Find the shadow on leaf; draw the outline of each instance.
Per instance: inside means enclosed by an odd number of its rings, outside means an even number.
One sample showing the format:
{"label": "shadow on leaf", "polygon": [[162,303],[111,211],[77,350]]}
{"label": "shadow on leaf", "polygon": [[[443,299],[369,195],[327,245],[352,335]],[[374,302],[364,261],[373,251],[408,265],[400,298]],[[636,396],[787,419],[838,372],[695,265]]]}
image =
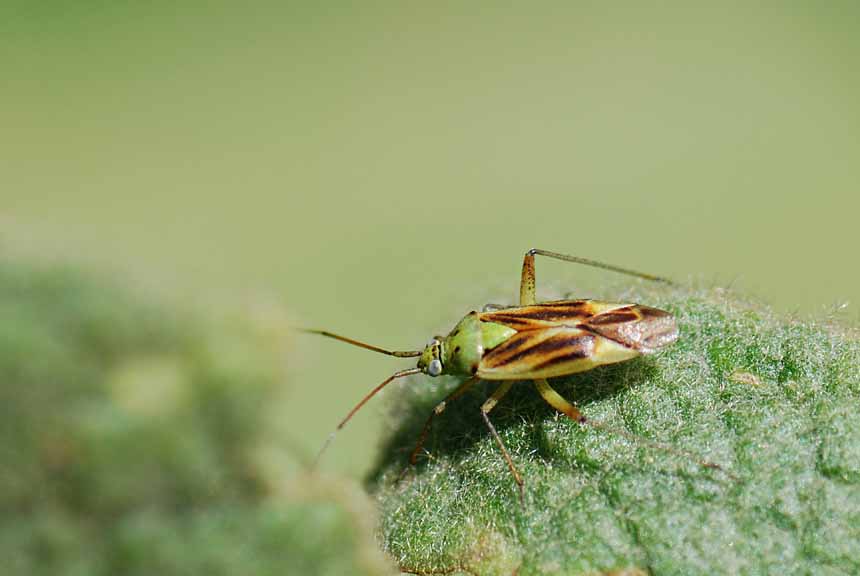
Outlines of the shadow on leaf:
{"label": "shadow on leaf", "polygon": [[[378,460],[367,479],[368,487],[376,486],[386,472],[400,472],[409,466],[409,457],[415,446],[424,424],[436,405],[463,380],[452,378],[440,378],[441,386],[423,386],[428,377],[418,376],[402,387],[391,411],[394,427],[382,446]],[[420,473],[432,459],[461,456],[473,450],[475,443],[491,434],[480,417],[480,407],[501,383],[492,381],[481,381],[460,398],[448,404],[442,414],[435,417],[414,472]],[[507,447],[516,460],[516,454],[529,452],[539,459],[554,461],[559,459],[556,443],[552,441],[544,425],[549,419],[563,417],[543,400],[529,379],[517,383],[489,415],[500,436],[511,438],[505,433],[512,427],[520,427],[522,431],[513,443],[508,439]],[[592,370],[550,380],[550,384],[562,395],[580,407],[587,415],[589,404],[608,399],[655,377],[660,371],[650,358],[639,358],[630,362],[600,367]],[[589,463],[582,463],[585,468],[591,467]]]}

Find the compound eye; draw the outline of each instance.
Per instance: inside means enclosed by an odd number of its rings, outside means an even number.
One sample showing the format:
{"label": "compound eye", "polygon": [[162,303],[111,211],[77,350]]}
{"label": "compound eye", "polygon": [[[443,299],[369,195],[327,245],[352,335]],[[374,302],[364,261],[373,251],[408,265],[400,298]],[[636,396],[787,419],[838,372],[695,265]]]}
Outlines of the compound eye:
{"label": "compound eye", "polygon": [[442,372],[442,362],[438,359],[433,359],[429,364],[427,370],[427,374],[433,377],[439,376]]}

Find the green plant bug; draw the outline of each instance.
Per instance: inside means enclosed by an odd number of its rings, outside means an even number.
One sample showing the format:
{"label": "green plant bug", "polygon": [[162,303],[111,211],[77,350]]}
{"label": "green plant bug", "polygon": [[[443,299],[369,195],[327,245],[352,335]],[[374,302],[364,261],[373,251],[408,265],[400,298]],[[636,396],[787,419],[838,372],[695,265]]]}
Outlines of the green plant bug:
{"label": "green plant bug", "polygon": [[612,431],[638,443],[685,456],[708,468],[723,468],[689,453],[630,434],[587,419],[580,410],[553,389],[546,379],[568,375],[652,353],[674,342],[678,337],[677,325],[672,315],[665,311],[644,305],[584,299],[536,302],[535,255],[604,269],[660,283],[675,284],[668,279],[606,264],[601,262],[540,249],[531,249],[525,253],[521,273],[519,305],[515,307],[488,306],[481,312],[473,311],[466,314],[446,336],[434,337],[422,350],[392,351],[323,330],[304,330],[390,356],[418,358],[416,367],[396,372],[364,396],[339,423],[320,451],[321,455],[337,432],[377,393],[395,379],[421,373],[434,377],[446,374],[466,377],[457,388],[438,403],[427,419],[409,461],[415,465],[433,420],[444,411],[448,403],[458,398],[480,380],[499,381],[499,386],[479,409],[482,419],[496,442],[518,487],[522,503],[524,482],[501,438],[489,417],[490,413],[517,381],[532,380],[540,396],[555,409],[578,423]]}

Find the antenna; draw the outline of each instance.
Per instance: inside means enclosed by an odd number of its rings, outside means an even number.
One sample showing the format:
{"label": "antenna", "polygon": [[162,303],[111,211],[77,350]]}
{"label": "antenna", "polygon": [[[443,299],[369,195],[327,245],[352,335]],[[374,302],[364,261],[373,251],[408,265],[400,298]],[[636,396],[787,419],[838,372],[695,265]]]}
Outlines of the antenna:
{"label": "antenna", "polygon": [[298,330],[307,333],[315,334],[341,341],[349,344],[380,353],[391,356],[404,358],[411,357],[420,357],[423,351],[392,351],[350,338],[323,330],[299,328]]}
{"label": "antenna", "polygon": [[362,400],[357,403],[330,434],[314,460],[312,468],[315,468],[319,460],[334,438],[337,432],[341,430],[357,411],[378,392],[392,381],[396,379],[414,374],[422,373],[422,369],[418,368],[413,368],[399,371],[388,378],[369,392]]}

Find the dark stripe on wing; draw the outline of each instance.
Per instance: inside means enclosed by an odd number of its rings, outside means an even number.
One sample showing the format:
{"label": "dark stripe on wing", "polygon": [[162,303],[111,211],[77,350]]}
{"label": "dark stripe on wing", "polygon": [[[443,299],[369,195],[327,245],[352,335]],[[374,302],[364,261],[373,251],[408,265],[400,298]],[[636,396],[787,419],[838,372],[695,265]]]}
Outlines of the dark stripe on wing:
{"label": "dark stripe on wing", "polygon": [[644,353],[649,353],[676,340],[678,336],[677,326],[671,314],[662,310],[646,306],[634,305],[610,311],[604,314],[595,315],[579,327],[614,341],[634,350]]}
{"label": "dark stripe on wing", "polygon": [[539,371],[560,364],[587,358],[593,355],[595,336],[591,334],[586,334],[570,339],[566,351],[562,354],[557,355],[538,363],[533,366],[534,371]]}
{"label": "dark stripe on wing", "polygon": [[535,329],[545,327],[544,323],[555,323],[573,325],[586,321],[592,314],[588,300],[574,300],[543,303],[530,306],[485,313],[481,314],[481,320],[502,324],[517,329]]}
{"label": "dark stripe on wing", "polygon": [[586,324],[594,326],[638,321],[641,317],[636,311],[636,306],[629,306],[593,316],[586,321]]}
{"label": "dark stripe on wing", "polygon": [[502,344],[486,353],[482,361],[487,369],[510,366],[519,362],[528,363],[529,367],[542,364],[548,365],[556,362],[555,357],[585,357],[591,354],[593,347],[594,335],[575,329],[565,329],[550,331],[528,331],[515,334]]}

